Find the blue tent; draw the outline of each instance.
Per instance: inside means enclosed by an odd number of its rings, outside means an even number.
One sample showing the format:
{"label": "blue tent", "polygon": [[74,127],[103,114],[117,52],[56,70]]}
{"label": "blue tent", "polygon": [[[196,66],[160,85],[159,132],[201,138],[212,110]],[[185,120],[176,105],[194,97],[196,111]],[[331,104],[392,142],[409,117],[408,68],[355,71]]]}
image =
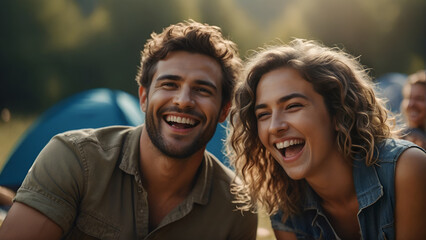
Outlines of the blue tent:
{"label": "blue tent", "polygon": [[60,102],[49,109],[40,117],[36,121],[29,129],[21,139],[8,159],[0,175],[0,185],[15,189],[20,186],[27,172],[35,159],[41,150],[53,136],[64,131],[85,128],[93,128],[102,127],[110,125],[138,125],[142,123],[144,118],[142,112],[139,107],[139,103],[137,98],[129,94],[122,91],[106,89],[93,89],[76,94]]}
{"label": "blue tent", "polygon": [[[5,165],[0,174],[0,185],[16,190],[21,184],[33,162],[42,149],[54,135],[65,131],[84,128],[95,128],[113,125],[123,125],[136,126],[144,123],[144,113],[140,110],[138,98],[123,91],[106,89],[101,88],[85,91],[72,96],[60,102],[49,109],[41,116],[34,123],[20,140],[7,160]],[[206,148],[214,154],[223,162],[224,156],[222,152],[222,144],[225,134],[225,130],[222,126],[218,126],[215,135]]]}

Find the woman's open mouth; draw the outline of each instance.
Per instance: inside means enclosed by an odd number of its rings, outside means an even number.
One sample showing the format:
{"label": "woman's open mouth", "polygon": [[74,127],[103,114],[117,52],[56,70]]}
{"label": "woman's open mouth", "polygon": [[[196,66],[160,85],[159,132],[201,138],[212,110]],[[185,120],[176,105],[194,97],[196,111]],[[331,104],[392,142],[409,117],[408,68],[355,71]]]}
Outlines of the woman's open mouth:
{"label": "woman's open mouth", "polygon": [[290,158],[297,155],[304,147],[305,143],[305,141],[301,139],[294,139],[290,140],[286,140],[275,144],[276,147],[281,153],[284,158]]}

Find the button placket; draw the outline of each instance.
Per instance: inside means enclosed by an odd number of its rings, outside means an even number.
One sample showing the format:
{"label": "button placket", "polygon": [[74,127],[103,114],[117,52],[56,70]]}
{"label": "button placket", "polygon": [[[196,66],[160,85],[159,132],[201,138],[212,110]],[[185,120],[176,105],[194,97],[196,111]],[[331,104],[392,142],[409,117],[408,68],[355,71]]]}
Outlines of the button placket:
{"label": "button placket", "polygon": [[137,173],[135,176],[136,183],[135,202],[136,206],[135,210],[136,210],[135,214],[136,220],[136,229],[138,237],[138,239],[143,239],[148,235],[149,231],[149,223],[148,208],[147,193],[143,188],[140,176]]}

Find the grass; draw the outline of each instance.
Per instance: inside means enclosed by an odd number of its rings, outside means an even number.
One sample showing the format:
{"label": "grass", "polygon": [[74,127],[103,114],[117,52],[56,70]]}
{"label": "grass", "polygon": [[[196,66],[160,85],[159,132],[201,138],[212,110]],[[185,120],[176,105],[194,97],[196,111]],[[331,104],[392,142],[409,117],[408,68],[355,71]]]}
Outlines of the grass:
{"label": "grass", "polygon": [[[21,137],[34,121],[36,117],[30,116],[25,117],[21,116],[10,116],[9,114],[5,118],[2,111],[0,119],[0,173],[7,159],[13,150],[15,146],[19,141]],[[0,214],[0,227],[7,213],[5,210],[1,209]]]}
{"label": "grass", "polygon": [[[6,122],[0,118],[0,169],[3,169],[6,160],[9,156],[13,150],[15,146],[28,128],[29,128],[36,118],[33,116],[12,116],[10,120]],[[275,240],[275,239],[268,216],[263,212],[259,212],[259,219],[257,240]],[[5,216],[0,216],[0,226],[1,223]]]}
{"label": "grass", "polygon": [[260,211],[258,216],[259,216],[258,230],[257,233],[257,240],[276,240],[275,236],[274,236],[269,217],[265,212],[261,211]]}
{"label": "grass", "polygon": [[0,118],[0,169],[3,169],[6,160],[9,156],[13,150],[15,145],[17,144],[20,138],[30,126],[36,118],[33,116],[11,116],[10,120],[6,122]]}

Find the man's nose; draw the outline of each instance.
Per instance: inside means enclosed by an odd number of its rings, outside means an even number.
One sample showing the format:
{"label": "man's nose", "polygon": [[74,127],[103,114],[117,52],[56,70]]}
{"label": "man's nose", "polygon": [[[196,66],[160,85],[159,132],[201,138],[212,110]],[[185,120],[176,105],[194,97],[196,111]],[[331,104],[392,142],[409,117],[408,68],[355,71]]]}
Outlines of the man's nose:
{"label": "man's nose", "polygon": [[183,86],[177,91],[175,96],[173,99],[173,103],[183,109],[184,108],[193,107],[195,103],[193,99],[191,94],[191,90],[189,87]]}
{"label": "man's nose", "polygon": [[413,107],[415,104],[415,100],[410,98],[408,101],[408,105],[407,106],[409,107]]}

